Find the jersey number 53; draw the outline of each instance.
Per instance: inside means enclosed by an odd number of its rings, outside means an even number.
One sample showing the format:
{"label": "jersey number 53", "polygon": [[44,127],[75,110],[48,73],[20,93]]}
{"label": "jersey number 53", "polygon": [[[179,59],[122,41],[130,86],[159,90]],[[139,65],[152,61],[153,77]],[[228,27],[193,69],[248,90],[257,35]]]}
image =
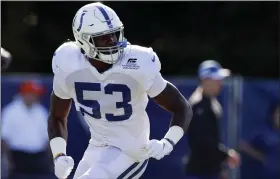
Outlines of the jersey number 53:
{"label": "jersey number 53", "polygon": [[[105,95],[106,94],[111,95],[115,92],[121,92],[123,100],[119,102],[115,102],[117,103],[115,105],[117,109],[122,108],[124,109],[124,114],[122,115],[116,115],[109,113],[105,113],[105,118],[109,121],[121,121],[129,119],[132,114],[132,107],[129,103],[131,100],[131,90],[126,85],[122,84],[116,84],[108,83],[104,88]],[[92,109],[91,113],[85,110],[84,108],[80,107],[80,110],[83,116],[84,115],[86,114],[96,119],[101,119],[101,115],[100,106],[99,102],[96,100],[85,100],[83,94],[84,91],[101,91],[101,84],[99,83],[77,82],[75,82],[75,87],[76,95],[78,103],[82,104],[83,105]]]}

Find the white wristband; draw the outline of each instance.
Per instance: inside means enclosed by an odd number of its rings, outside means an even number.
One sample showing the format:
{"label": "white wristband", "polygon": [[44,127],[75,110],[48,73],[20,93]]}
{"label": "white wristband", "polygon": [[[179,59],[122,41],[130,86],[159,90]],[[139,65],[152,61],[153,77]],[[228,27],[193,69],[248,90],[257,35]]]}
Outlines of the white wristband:
{"label": "white wristband", "polygon": [[173,142],[175,143],[173,144],[177,144],[177,142],[183,137],[184,133],[183,127],[182,129],[180,126],[173,126],[171,127],[170,127],[168,131],[164,137],[165,138],[169,139]]}
{"label": "white wristband", "polygon": [[66,144],[67,144],[65,140],[66,139],[64,139],[61,137],[56,137],[50,140],[50,147],[54,158],[58,157],[56,156],[60,154],[65,154],[66,156]]}

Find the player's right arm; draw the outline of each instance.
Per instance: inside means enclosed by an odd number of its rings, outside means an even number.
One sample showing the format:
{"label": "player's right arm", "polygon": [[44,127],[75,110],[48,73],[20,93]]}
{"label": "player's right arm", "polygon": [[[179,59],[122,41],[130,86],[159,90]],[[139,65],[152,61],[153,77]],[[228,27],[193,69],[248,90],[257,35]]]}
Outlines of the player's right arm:
{"label": "player's right arm", "polygon": [[51,150],[54,158],[55,171],[55,175],[59,178],[67,178],[71,172],[74,166],[74,160],[69,156],[67,156],[66,151],[67,138],[68,134],[67,127],[67,119],[71,106],[72,100],[66,82],[66,78],[69,73],[69,67],[67,63],[71,59],[71,55],[72,50],[67,45],[63,45],[58,48],[53,57],[52,66],[53,71],[54,75],[53,82],[53,91],[51,95],[48,129]]}
{"label": "player's right arm", "polygon": [[55,92],[52,92],[50,102],[50,110],[49,115],[48,130],[50,142],[50,146],[51,145],[54,158],[57,158],[58,155],[66,155],[66,143],[68,134],[67,127],[67,118],[71,107],[72,99],[62,99],[57,96],[56,96]]}
{"label": "player's right arm", "polygon": [[53,91],[51,95],[50,104],[48,131],[50,140],[50,144],[54,158],[57,158],[58,155],[66,155],[67,128],[67,119],[71,106],[72,100],[66,82],[66,77],[68,76],[70,67],[67,62],[71,61],[71,57],[72,53],[71,46],[65,43],[58,48],[54,54],[52,61],[52,68],[54,76],[53,79]]}

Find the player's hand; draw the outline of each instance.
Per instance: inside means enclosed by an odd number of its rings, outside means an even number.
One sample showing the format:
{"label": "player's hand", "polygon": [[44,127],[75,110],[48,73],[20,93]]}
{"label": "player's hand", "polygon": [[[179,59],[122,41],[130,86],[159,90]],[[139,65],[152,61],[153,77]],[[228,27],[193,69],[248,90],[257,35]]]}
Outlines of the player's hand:
{"label": "player's hand", "polygon": [[54,161],[55,169],[55,175],[60,179],[66,179],[68,177],[72,170],[74,166],[74,161],[72,157],[68,156],[61,156],[57,157]]}
{"label": "player's hand", "polygon": [[230,168],[237,168],[239,166],[240,162],[240,156],[236,151],[231,149],[230,151],[229,149],[228,155],[229,155],[227,159],[227,162]]}
{"label": "player's hand", "polygon": [[165,155],[169,155],[172,150],[173,150],[173,146],[170,142],[165,139],[159,140],[161,141],[157,140],[153,139],[154,140],[150,140],[147,146],[146,145],[147,155],[150,157],[154,158],[158,160],[162,159]]}

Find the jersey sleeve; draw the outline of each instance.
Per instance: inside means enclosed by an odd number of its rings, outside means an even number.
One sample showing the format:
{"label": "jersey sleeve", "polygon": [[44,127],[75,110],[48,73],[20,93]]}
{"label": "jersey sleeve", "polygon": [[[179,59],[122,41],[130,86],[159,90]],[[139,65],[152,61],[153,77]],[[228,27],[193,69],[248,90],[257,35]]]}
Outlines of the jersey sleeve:
{"label": "jersey sleeve", "polygon": [[65,47],[61,46],[63,47],[59,47],[54,54],[52,61],[52,69],[54,74],[53,83],[53,91],[55,95],[62,99],[70,99],[71,97],[68,90],[66,82],[67,72],[67,65],[66,63],[69,58],[69,50],[67,50],[67,47],[63,46]]}
{"label": "jersey sleeve", "polygon": [[162,76],[160,72],[161,68],[161,64],[157,55],[154,51],[153,54],[151,61],[154,63],[152,67],[152,78],[150,78],[150,79],[147,84],[148,84],[147,93],[151,98],[155,97],[161,93],[165,88],[167,84],[167,82]]}
{"label": "jersey sleeve", "polygon": [[64,83],[63,80],[60,79],[59,75],[55,75],[53,81],[53,91],[56,96],[62,99],[69,99],[71,98],[67,91],[67,87],[64,87],[66,86],[62,84]]}

